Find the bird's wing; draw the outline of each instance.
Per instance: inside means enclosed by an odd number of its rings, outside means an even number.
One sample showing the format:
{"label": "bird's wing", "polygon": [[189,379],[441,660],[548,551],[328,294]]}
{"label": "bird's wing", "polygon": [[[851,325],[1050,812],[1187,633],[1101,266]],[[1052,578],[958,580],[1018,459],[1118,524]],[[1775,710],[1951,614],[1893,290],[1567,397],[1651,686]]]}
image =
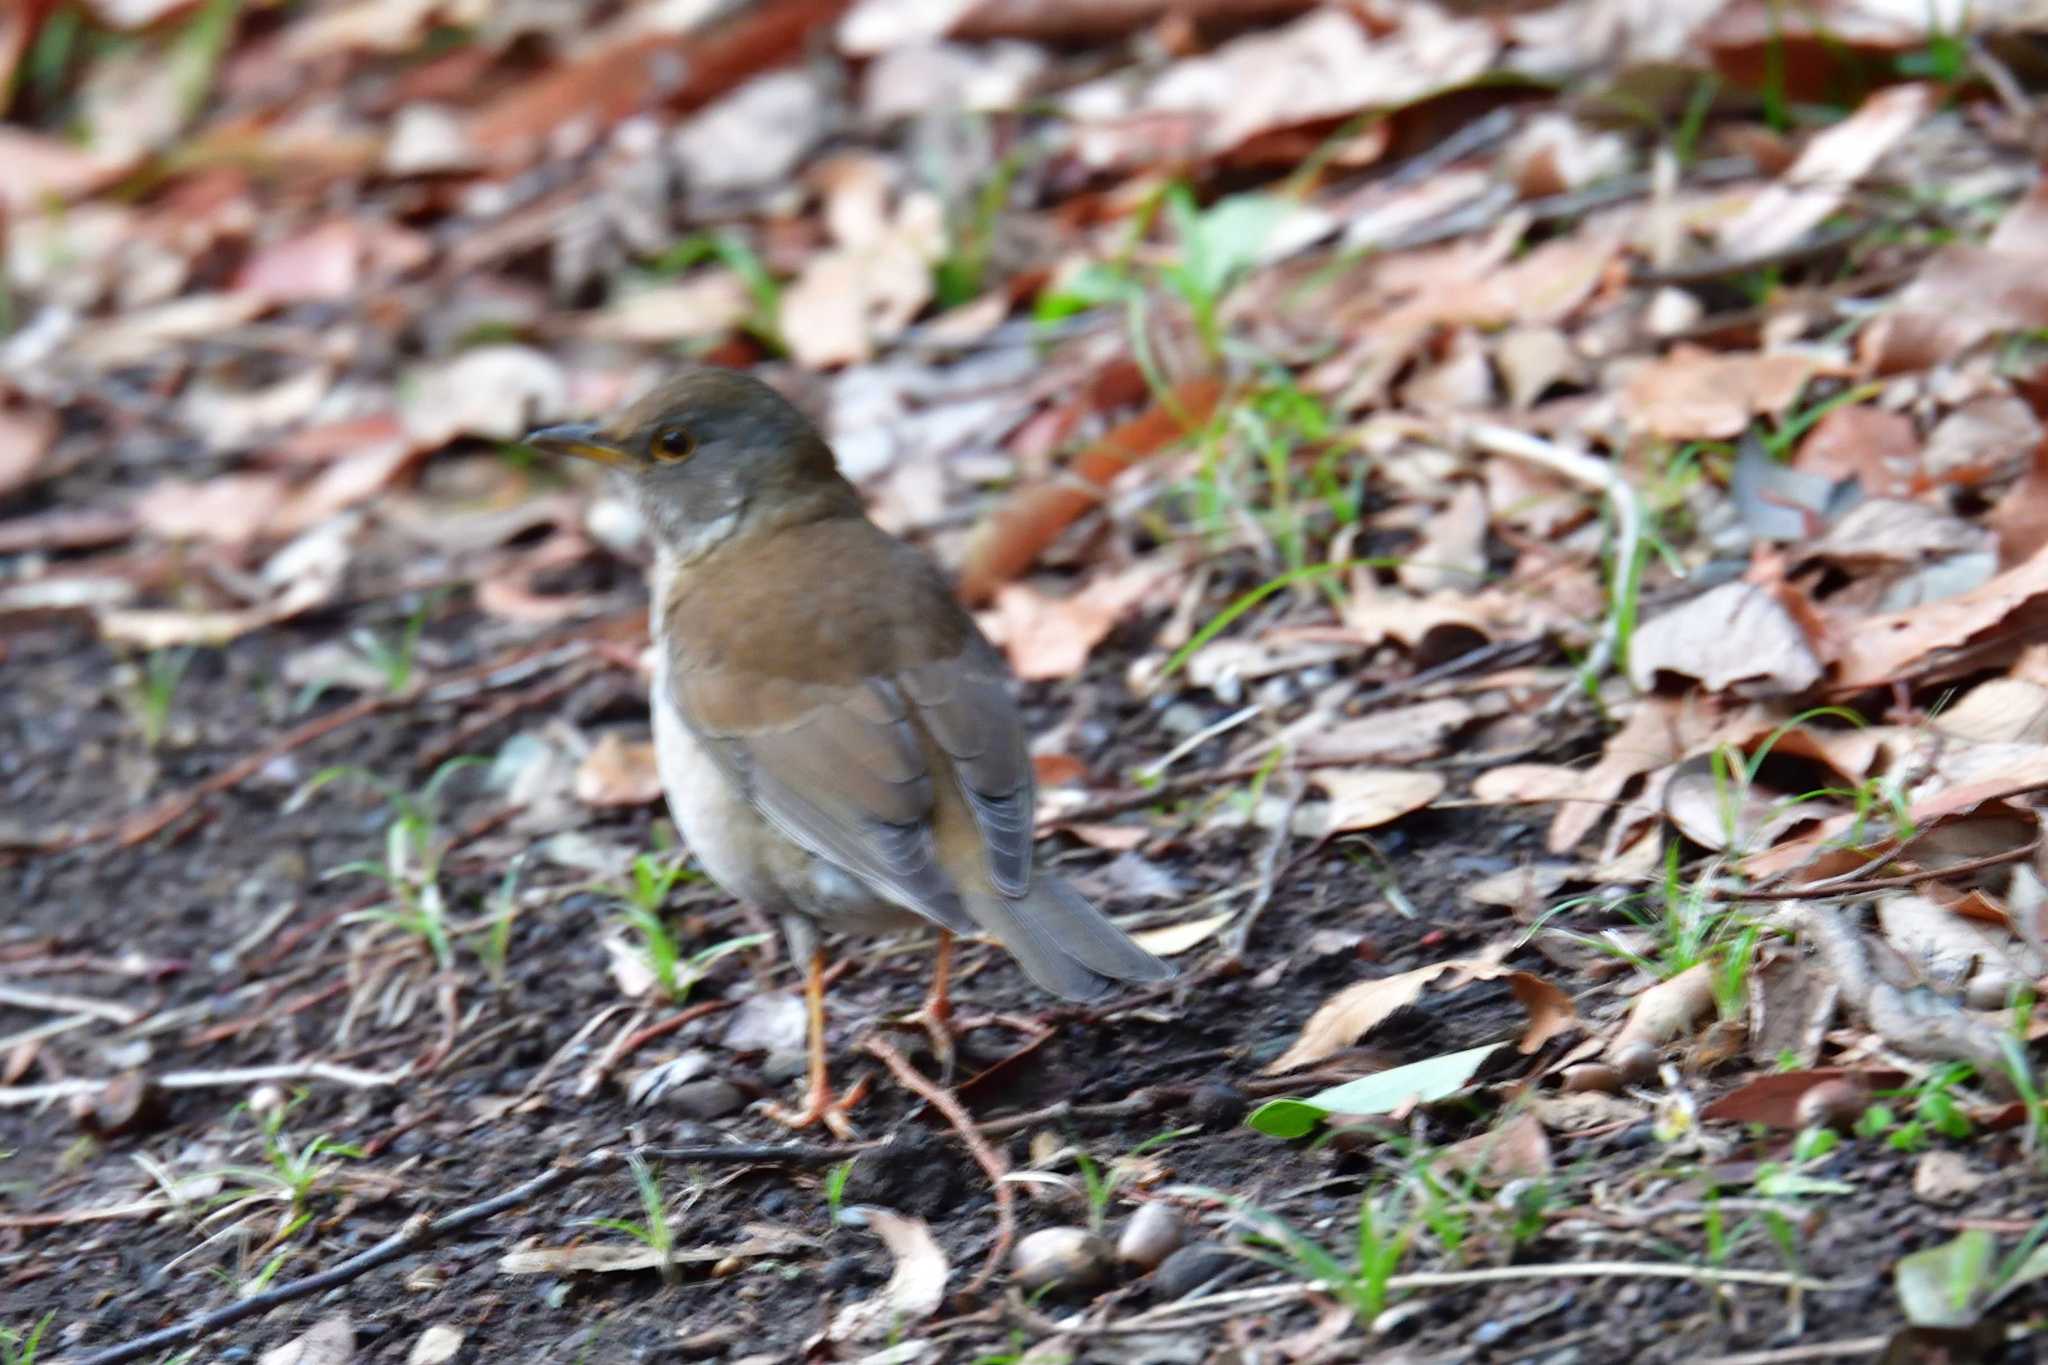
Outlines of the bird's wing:
{"label": "bird's wing", "polygon": [[[934,824],[940,800],[965,805],[980,836],[982,873],[1001,896],[1023,895],[1031,878],[1033,775],[1005,664],[958,605],[931,562],[861,520],[800,529],[778,540],[774,552],[790,572],[780,577],[704,574],[668,609],[668,632],[677,646],[669,687],[681,718],[769,821],[799,845],[858,876],[878,893],[950,927],[968,928],[954,877],[940,861]],[[883,540],[879,569],[856,579],[844,567]],[[808,585],[800,600],[785,596],[791,579]]]}

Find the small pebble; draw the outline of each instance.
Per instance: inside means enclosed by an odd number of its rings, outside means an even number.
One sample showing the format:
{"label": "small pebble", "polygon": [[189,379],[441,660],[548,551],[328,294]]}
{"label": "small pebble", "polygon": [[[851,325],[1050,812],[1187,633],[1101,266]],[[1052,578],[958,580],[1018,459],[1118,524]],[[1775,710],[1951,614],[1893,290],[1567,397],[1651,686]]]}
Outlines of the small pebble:
{"label": "small pebble", "polygon": [[1014,1249],[1012,1261],[1015,1283],[1025,1292],[1084,1292],[1101,1287],[1109,1281],[1115,1253],[1104,1239],[1080,1227],[1058,1227],[1040,1230],[1022,1239]]}
{"label": "small pebble", "polygon": [[1611,1063],[1622,1079],[1631,1084],[1645,1084],[1655,1078],[1662,1060],[1661,1052],[1656,1046],[1644,1040],[1638,1039],[1628,1043],[1614,1053]]}
{"label": "small pebble", "polygon": [[1621,1074],[1613,1067],[1602,1063],[1588,1062],[1576,1064],[1565,1069],[1562,1078],[1562,1087],[1565,1091],[1578,1093],[1589,1092],[1614,1093],[1620,1089],[1622,1082]]}
{"label": "small pebble", "polygon": [[744,1093],[728,1081],[714,1078],[688,1082],[674,1088],[662,1098],[666,1107],[687,1118],[699,1121],[709,1121],[733,1114],[745,1106],[747,1099]]}
{"label": "small pebble", "polygon": [[1869,1096],[1862,1082],[1845,1079],[1831,1079],[1812,1086],[1801,1095],[1795,1110],[1796,1120],[1801,1128],[1823,1127],[1845,1130],[1853,1126],[1869,1106]]}
{"label": "small pebble", "polygon": [[1249,1107],[1244,1095],[1232,1086],[1211,1082],[1197,1087],[1188,1101],[1188,1111],[1191,1118],[1206,1129],[1226,1129],[1234,1127],[1244,1119]]}
{"label": "small pebble", "polygon": [[1154,1202],[1141,1205],[1129,1218],[1117,1242],[1116,1253],[1119,1261],[1141,1273],[1148,1272],[1160,1265],[1185,1240],[1185,1222],[1177,1211],[1165,1203]]}
{"label": "small pebble", "polygon": [[1194,1243],[1182,1247],[1167,1257],[1154,1274],[1152,1282],[1156,1298],[1165,1302],[1185,1297],[1219,1275],[1251,1263],[1212,1243]]}

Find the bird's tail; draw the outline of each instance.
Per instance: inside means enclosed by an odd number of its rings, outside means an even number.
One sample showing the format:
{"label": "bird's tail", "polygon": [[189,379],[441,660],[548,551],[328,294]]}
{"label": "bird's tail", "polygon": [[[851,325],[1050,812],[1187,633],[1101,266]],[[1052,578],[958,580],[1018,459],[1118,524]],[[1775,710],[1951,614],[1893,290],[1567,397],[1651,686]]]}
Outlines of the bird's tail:
{"label": "bird's tail", "polygon": [[1171,979],[1175,970],[1137,944],[1082,896],[1058,878],[1040,872],[1023,898],[1004,898],[992,892],[964,897],[965,907],[978,926],[999,939],[1041,989],[1071,1000],[1089,1000],[1105,994],[1116,981],[1140,983]]}

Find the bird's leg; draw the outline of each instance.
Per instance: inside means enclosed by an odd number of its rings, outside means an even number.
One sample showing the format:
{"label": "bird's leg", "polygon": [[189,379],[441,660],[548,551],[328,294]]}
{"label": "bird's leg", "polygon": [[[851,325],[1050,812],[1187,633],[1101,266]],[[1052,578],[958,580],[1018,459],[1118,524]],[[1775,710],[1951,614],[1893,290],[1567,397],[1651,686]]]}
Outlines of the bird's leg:
{"label": "bird's leg", "polygon": [[950,970],[955,936],[950,930],[939,928],[932,981],[925,1001],[919,1010],[902,1020],[903,1024],[921,1027],[930,1040],[943,1077],[950,1079],[954,1068],[956,1052],[956,1034],[949,992]]}
{"label": "bird's leg", "polygon": [[864,1077],[842,1096],[833,1095],[827,1069],[824,1008],[825,956],[822,949],[814,949],[810,956],[805,988],[808,1022],[809,1079],[803,1108],[794,1110],[771,1104],[763,1110],[769,1117],[792,1128],[804,1128],[821,1122],[836,1136],[845,1141],[855,1134],[845,1112],[863,1097],[867,1084]]}

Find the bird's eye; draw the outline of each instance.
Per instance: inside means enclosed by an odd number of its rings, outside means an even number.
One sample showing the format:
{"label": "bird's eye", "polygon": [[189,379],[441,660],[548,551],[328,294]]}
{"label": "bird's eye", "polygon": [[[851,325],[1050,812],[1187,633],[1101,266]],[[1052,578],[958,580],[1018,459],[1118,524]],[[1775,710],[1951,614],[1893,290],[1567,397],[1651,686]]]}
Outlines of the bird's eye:
{"label": "bird's eye", "polygon": [[651,452],[657,460],[664,462],[676,462],[688,458],[696,449],[696,438],[688,428],[678,423],[662,427],[657,431],[651,444]]}

